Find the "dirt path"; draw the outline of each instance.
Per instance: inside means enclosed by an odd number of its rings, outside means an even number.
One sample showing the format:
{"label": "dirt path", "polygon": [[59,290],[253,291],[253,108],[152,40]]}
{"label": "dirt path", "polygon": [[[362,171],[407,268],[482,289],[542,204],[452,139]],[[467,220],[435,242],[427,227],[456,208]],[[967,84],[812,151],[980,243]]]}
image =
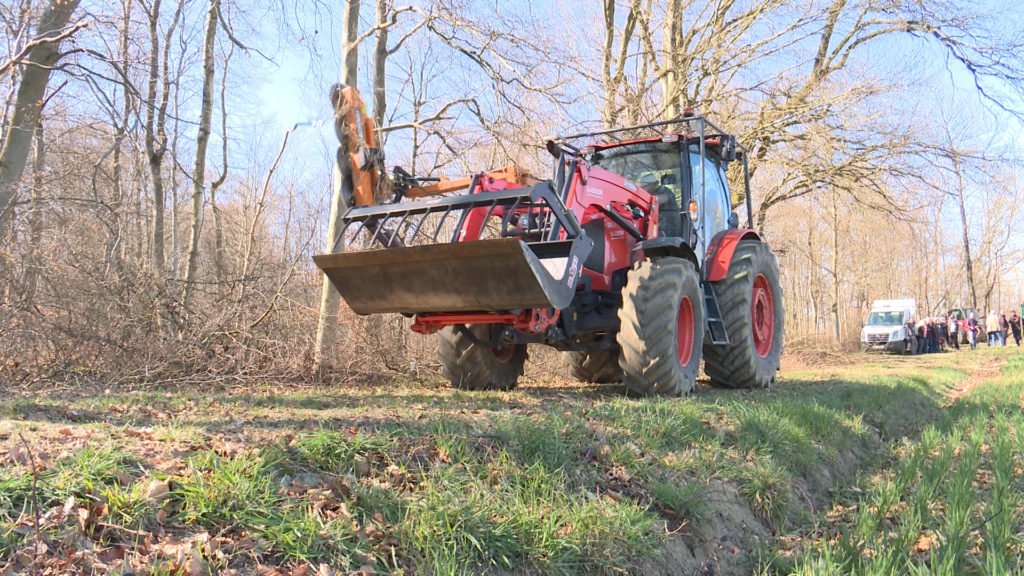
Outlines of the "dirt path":
{"label": "dirt path", "polygon": [[972,371],[969,377],[960,385],[955,387],[946,394],[946,400],[942,407],[948,407],[971,393],[978,385],[999,375],[1003,365],[1005,364],[1005,358],[999,357],[995,357],[991,365],[981,366]]}

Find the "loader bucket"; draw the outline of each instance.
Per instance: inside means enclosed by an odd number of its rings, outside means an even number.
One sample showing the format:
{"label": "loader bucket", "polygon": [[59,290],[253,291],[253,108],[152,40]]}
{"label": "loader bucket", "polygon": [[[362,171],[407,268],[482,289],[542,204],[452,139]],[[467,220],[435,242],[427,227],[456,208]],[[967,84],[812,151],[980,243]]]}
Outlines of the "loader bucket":
{"label": "loader bucket", "polygon": [[572,300],[582,260],[573,250],[574,241],[547,242],[532,246],[514,237],[449,244],[440,244],[315,256],[314,261],[325,273],[351,308],[358,314],[389,313],[417,314],[424,313],[486,311],[493,312],[534,308],[565,308]]}
{"label": "loader bucket", "polygon": [[[349,209],[343,217],[344,226],[335,244],[336,253],[314,256],[315,263],[324,272],[354,312],[361,314],[387,313],[418,314],[462,312],[499,312],[536,308],[564,309],[571,303],[584,262],[594,243],[582,233],[574,215],[565,209],[548,181],[529,187],[518,187],[456,196]],[[486,229],[500,237],[481,239],[481,232]],[[361,250],[352,244],[362,240]]]}

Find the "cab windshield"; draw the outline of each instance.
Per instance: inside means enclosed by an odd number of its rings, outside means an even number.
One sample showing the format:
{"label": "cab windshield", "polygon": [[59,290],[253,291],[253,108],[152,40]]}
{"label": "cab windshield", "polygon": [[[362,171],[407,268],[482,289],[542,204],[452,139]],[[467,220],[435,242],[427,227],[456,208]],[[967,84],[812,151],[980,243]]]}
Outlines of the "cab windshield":
{"label": "cab windshield", "polygon": [[868,319],[867,326],[897,326],[902,325],[903,312],[893,311],[891,312],[872,312]]}
{"label": "cab windshield", "polygon": [[677,143],[648,142],[632,144],[595,152],[591,158],[591,163],[624,177],[638,184],[648,192],[654,194],[662,185],[670,190],[677,200],[681,200],[680,153]]}

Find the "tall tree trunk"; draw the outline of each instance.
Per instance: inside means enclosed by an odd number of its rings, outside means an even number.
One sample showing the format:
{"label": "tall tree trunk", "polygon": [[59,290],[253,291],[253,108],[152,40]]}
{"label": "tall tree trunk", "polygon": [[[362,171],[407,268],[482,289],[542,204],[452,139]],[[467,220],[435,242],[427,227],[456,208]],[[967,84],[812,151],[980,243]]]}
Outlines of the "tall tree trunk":
{"label": "tall tree trunk", "polygon": [[207,18],[203,54],[203,84],[201,109],[197,137],[196,151],[193,176],[192,211],[183,301],[183,305],[186,309],[193,290],[198,260],[199,243],[202,223],[207,149],[211,127],[214,92],[214,75],[215,43],[220,5],[220,0],[210,0]]}
{"label": "tall tree trunk", "polygon": [[809,284],[810,301],[812,309],[811,318],[811,326],[810,333],[819,333],[820,324],[819,303],[819,291],[818,286],[820,282],[819,277],[819,266],[815,254],[814,224],[810,223],[809,232],[807,237],[806,246],[810,264],[809,269],[811,273]]}
{"label": "tall tree trunk", "polygon": [[154,273],[163,283],[165,264],[165,229],[164,220],[166,205],[166,196],[163,183],[163,160],[166,153],[168,140],[166,130],[167,113],[172,85],[178,90],[178,82],[172,82],[169,61],[170,44],[183,11],[184,0],[178,0],[177,7],[161,44],[159,31],[160,9],[161,0],[153,0],[148,16],[150,44],[147,95],[145,105],[146,109],[144,142],[152,190],[152,219],[151,236]]}
{"label": "tall tree trunk", "polygon": [[35,151],[33,163],[33,175],[31,208],[29,216],[29,240],[27,266],[23,291],[23,303],[30,306],[34,300],[41,262],[39,255],[43,233],[42,208],[42,199],[44,183],[45,157],[45,150],[43,124],[38,122],[35,133]]}
{"label": "tall tree trunk", "polygon": [[616,0],[603,0],[604,8],[604,44],[602,50],[602,81],[603,97],[602,118],[605,128],[611,128],[615,121],[614,113],[615,97],[612,72],[614,39],[617,28],[615,22],[615,8]]}
{"label": "tall tree trunk", "polygon": [[[13,202],[31,150],[33,137],[38,124],[52,68],[60,56],[60,40],[40,43],[29,52],[17,91],[14,105],[13,116],[0,151],[0,239],[5,236],[9,222],[13,221]],[[50,0],[44,9],[39,21],[36,39],[55,38],[66,27],[73,13],[79,4],[79,0]]]}
{"label": "tall tree trunk", "polygon": [[[170,173],[170,213],[171,217],[170,234],[170,253],[171,267],[175,268],[182,252],[179,234],[180,227],[179,192],[179,171],[175,162]],[[170,151],[172,159],[178,159],[178,145],[181,132],[179,123],[175,122],[173,132],[170,138]],[[181,118],[180,91],[176,90],[173,99],[173,114],[175,118]]]}
{"label": "tall tree trunk", "polygon": [[226,97],[228,74],[230,63],[234,50],[234,44],[230,45],[229,51],[223,63],[222,78],[220,93],[221,121],[221,141],[222,163],[221,174],[215,181],[211,183],[209,200],[214,221],[214,264],[216,279],[221,283],[224,279],[224,244],[222,215],[217,200],[217,193],[225,181],[228,173],[228,143]]}
{"label": "tall tree trunk", "polygon": [[[618,100],[619,92],[624,86],[627,59],[631,56],[628,51],[637,24],[636,2],[631,2],[619,43],[619,49],[616,55],[614,48],[617,29],[616,20],[616,0],[603,0],[604,30],[604,43],[602,49],[602,80],[603,96],[602,119],[606,128],[615,128],[619,121],[620,106]],[[623,97],[629,98],[628,90]]]}
{"label": "tall tree trunk", "polygon": [[839,271],[839,227],[840,223],[839,214],[838,191],[833,187],[832,198],[832,223],[833,231],[832,240],[831,261],[833,288],[832,317],[833,327],[833,337],[836,344],[841,344],[841,325],[839,309],[839,305],[841,294],[841,287]]}
{"label": "tall tree trunk", "polygon": [[958,206],[962,231],[962,245],[969,293],[971,300],[971,306],[977,310],[978,302],[975,281],[973,263],[970,246],[968,222],[965,202],[964,187],[962,168],[958,152],[953,151],[953,164],[957,182]]}
{"label": "tall tree trunk", "polygon": [[680,85],[680,80],[683,76],[682,63],[682,0],[669,0],[664,26],[663,46],[665,51],[664,62],[665,73],[662,82],[662,97],[665,101],[666,119],[672,119],[682,114],[684,95]]}
{"label": "tall tree trunk", "polygon": [[165,263],[164,244],[164,222],[165,200],[161,170],[165,144],[161,141],[157,132],[157,100],[160,72],[160,38],[158,30],[161,0],[153,0],[148,17],[150,47],[145,119],[146,133],[144,141],[152,191],[152,219],[151,238],[154,272],[158,278],[162,278]]}
{"label": "tall tree trunk", "polygon": [[388,9],[388,0],[377,0],[376,7],[376,23],[377,29],[375,41],[373,63],[373,115],[376,128],[384,125],[387,107],[386,92],[386,65],[388,54],[388,45],[389,29],[387,25]]}
{"label": "tall tree trunk", "polygon": [[[314,368],[319,371],[327,367],[330,362],[330,354],[337,339],[337,320],[340,303],[340,295],[325,275],[323,279],[317,330],[314,346]],[[334,240],[341,228],[341,217],[345,210],[344,200],[347,194],[351,194],[351,177],[348,162],[343,160],[348,157],[347,143],[340,137],[336,157],[337,161],[334,168],[333,188],[328,228],[325,245],[327,253],[335,251]],[[343,60],[342,81],[345,85],[356,86],[358,75],[358,48],[355,42],[358,36],[360,0],[347,0],[344,14],[342,48]],[[339,90],[335,102],[336,118],[343,100]],[[343,132],[338,130],[339,136]]]}
{"label": "tall tree trunk", "polygon": [[[111,214],[114,221],[107,239],[105,253],[109,263],[113,266],[121,282],[120,289],[125,290],[128,284],[123,266],[123,257],[127,248],[122,241],[122,211],[125,207],[124,176],[124,155],[122,150],[128,131],[129,117],[132,112],[133,93],[125,80],[121,85],[123,97],[120,120],[114,117],[113,123],[116,130],[113,146],[112,188],[113,198]],[[120,32],[119,61],[123,71],[127,71],[130,64],[130,48],[131,32],[129,24],[133,8],[133,0],[126,0],[122,5],[122,28]]]}

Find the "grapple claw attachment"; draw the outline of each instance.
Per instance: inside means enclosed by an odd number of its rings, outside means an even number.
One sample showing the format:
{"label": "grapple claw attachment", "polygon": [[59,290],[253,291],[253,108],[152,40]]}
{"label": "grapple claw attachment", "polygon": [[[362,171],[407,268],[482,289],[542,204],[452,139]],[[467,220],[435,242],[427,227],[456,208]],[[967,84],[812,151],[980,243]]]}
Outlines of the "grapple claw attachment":
{"label": "grapple claw attachment", "polygon": [[314,260],[357,314],[391,313],[414,314],[457,312],[499,312],[535,308],[564,309],[572,301],[585,259],[594,245],[581,231],[573,215],[563,209],[548,182],[533,186],[377,206],[352,208],[344,215],[344,229],[339,240],[349,246],[362,242],[365,248],[315,256]]}

